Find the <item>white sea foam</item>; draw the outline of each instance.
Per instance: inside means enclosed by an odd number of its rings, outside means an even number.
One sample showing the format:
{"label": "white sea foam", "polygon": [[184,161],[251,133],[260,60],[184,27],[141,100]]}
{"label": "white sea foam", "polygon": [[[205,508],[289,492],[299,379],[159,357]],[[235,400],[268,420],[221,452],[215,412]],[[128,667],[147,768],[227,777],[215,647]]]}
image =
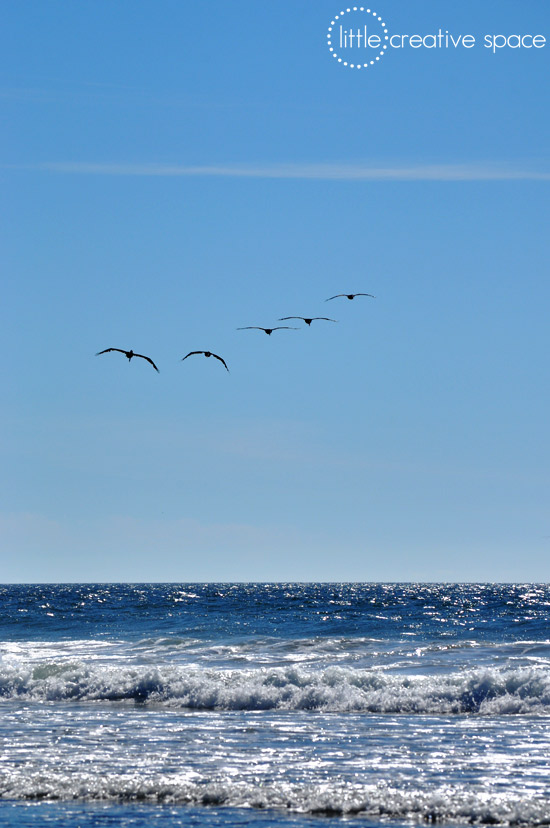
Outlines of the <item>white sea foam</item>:
{"label": "white sea foam", "polygon": [[365,712],[385,714],[468,714],[491,715],[524,714],[550,715],[550,671],[547,667],[493,668],[462,670],[437,675],[402,675],[379,670],[369,670],[335,666],[317,670],[299,666],[247,669],[217,669],[197,666],[102,664],[92,661],[48,661],[27,664],[10,661],[0,663],[0,698],[43,701],[63,701],[126,700],[200,710],[317,710],[341,712]]}
{"label": "white sea foam", "polygon": [[0,798],[34,800],[144,802],[182,805],[272,809],[326,816],[348,816],[361,814],[373,818],[396,819],[432,822],[452,821],[469,824],[495,824],[519,826],[543,825],[550,823],[550,801],[541,797],[504,793],[472,791],[465,786],[445,785],[429,790],[412,787],[399,788],[383,783],[372,785],[355,784],[334,779],[316,785],[276,781],[264,782],[260,785],[225,779],[194,779],[188,774],[162,774],[146,776],[134,773],[118,774],[76,773],[72,772],[26,773],[17,772],[0,773]]}

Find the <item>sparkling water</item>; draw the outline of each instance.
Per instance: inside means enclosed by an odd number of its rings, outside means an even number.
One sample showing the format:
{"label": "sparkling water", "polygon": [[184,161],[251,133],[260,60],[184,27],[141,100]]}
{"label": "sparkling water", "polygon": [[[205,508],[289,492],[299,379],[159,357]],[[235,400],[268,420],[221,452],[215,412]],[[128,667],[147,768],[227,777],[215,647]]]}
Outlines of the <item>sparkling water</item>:
{"label": "sparkling water", "polygon": [[334,584],[9,585],[1,587],[0,652],[0,824],[23,826],[177,826],[306,826],[332,823],[367,826],[435,822],[455,826],[473,824],[539,825],[550,823],[550,586],[542,585]]}

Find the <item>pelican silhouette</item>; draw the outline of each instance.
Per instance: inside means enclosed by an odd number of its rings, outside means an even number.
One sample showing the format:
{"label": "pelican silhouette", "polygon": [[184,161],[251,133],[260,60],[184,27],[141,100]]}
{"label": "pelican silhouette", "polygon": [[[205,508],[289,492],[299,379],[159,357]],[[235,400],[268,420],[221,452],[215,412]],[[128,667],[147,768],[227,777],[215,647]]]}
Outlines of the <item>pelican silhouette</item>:
{"label": "pelican silhouette", "polygon": [[254,329],[263,330],[267,335],[271,335],[272,332],[276,330],[283,329],[299,330],[298,328],[287,326],[276,326],[272,328],[266,328],[258,326],[247,326],[245,327],[237,328],[237,330],[241,330]]}
{"label": "pelican silhouette", "polygon": [[204,356],[208,358],[212,356],[219,360],[224,366],[229,373],[229,370],[225,361],[222,357],[209,351],[194,351],[189,353],[184,357],[180,360],[183,361],[192,355],[197,354],[204,354]]}
{"label": "pelican silhouette", "polygon": [[154,368],[158,373],[159,370],[151,358],[141,354],[135,353],[131,350],[127,351],[122,349],[116,348],[108,348],[98,353],[95,355],[100,355],[108,352],[115,351],[122,353],[126,356],[129,361],[134,357],[142,358],[149,362]]}
{"label": "pelican silhouette", "polygon": [[288,317],[280,318],[279,321],[284,321],[294,319],[302,319],[309,327],[313,321],[318,320],[323,320],[328,321],[337,322],[337,320],[325,317],[319,317],[307,318],[299,316],[292,316]]}
{"label": "pelican silhouette", "polygon": [[334,296],[330,297],[326,300],[324,301],[329,301],[336,298],[343,297],[347,298],[348,300],[352,300],[357,296],[367,296],[373,298],[377,298],[371,294],[367,293],[355,293],[353,294],[338,294]]}

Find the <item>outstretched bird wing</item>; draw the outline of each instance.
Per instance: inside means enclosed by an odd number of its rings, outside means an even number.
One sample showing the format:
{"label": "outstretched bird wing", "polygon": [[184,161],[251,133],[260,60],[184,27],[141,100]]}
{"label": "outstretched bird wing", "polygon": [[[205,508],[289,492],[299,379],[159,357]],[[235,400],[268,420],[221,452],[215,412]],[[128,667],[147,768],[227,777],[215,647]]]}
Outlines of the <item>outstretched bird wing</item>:
{"label": "outstretched bird wing", "polygon": [[149,362],[154,368],[158,373],[159,371],[158,367],[155,364],[152,359],[147,356],[135,353],[134,352],[133,356],[142,358]]}
{"label": "outstretched bird wing", "polygon": [[190,352],[184,357],[183,357],[181,361],[182,361],[188,358],[189,356],[197,354],[204,354],[204,351],[192,351],[194,352]]}
{"label": "outstretched bird wing", "polygon": [[257,326],[245,326],[247,327],[242,327],[236,329],[238,330],[255,329],[264,330],[265,332],[266,328],[261,327]]}
{"label": "outstretched bird wing", "polygon": [[228,372],[229,372],[228,366],[227,365],[224,359],[220,356],[216,354],[212,353],[212,357],[213,356],[221,362],[222,362]]}
{"label": "outstretched bird wing", "polygon": [[304,317],[296,316],[291,316],[287,317],[279,318],[278,322],[279,321],[284,321],[294,319],[300,319],[304,321],[305,321],[305,318]]}
{"label": "outstretched bird wing", "polygon": [[97,353],[96,354],[96,355],[100,355],[108,352],[115,351],[120,352],[124,354],[128,353],[127,352],[121,349],[115,348],[108,348],[104,350]]}
{"label": "outstretched bird wing", "polygon": [[338,321],[331,318],[321,317],[314,317],[313,316],[312,321],[318,320],[322,320],[336,322]]}
{"label": "outstretched bird wing", "polygon": [[355,296],[359,296],[360,295],[367,296],[372,298],[376,298],[375,296],[369,293],[357,293],[353,295]]}
{"label": "outstretched bird wing", "polygon": [[337,294],[337,295],[330,297],[326,300],[324,301],[329,301],[335,298],[346,296],[348,295],[346,294]]}

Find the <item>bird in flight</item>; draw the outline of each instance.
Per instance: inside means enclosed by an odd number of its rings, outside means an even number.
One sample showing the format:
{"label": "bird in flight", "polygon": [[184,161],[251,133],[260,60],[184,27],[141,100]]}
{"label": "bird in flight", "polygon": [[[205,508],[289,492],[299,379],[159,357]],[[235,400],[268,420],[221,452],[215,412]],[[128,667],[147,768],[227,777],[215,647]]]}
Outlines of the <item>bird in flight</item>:
{"label": "bird in flight", "polygon": [[183,361],[192,355],[197,354],[204,354],[204,356],[208,358],[212,356],[219,360],[224,366],[229,373],[228,366],[223,358],[218,355],[213,353],[209,351],[194,351],[189,353],[184,357],[180,360]]}
{"label": "bird in flight", "polygon": [[98,353],[95,355],[100,355],[108,352],[115,351],[122,353],[126,356],[129,361],[134,357],[142,358],[149,362],[154,368],[158,373],[159,370],[151,358],[137,353],[134,353],[133,350],[127,351],[122,349],[114,348],[108,348]]}
{"label": "bird in flight", "polygon": [[347,298],[348,300],[352,300],[357,296],[367,296],[373,298],[377,298],[371,294],[367,293],[356,293],[354,294],[338,294],[334,296],[330,297],[326,300],[324,301],[329,301],[336,298],[343,297]]}
{"label": "bird in flight", "polygon": [[279,321],[284,321],[294,319],[302,319],[309,327],[313,321],[318,320],[323,320],[328,321],[337,322],[337,320],[325,317],[319,317],[307,318],[299,316],[293,316],[289,317],[280,318]]}
{"label": "bird in flight", "polygon": [[273,331],[281,329],[285,329],[298,330],[298,328],[287,326],[278,326],[271,328],[266,328],[258,326],[247,326],[245,327],[237,328],[237,330],[241,330],[254,329],[263,330],[267,335],[271,335]]}

